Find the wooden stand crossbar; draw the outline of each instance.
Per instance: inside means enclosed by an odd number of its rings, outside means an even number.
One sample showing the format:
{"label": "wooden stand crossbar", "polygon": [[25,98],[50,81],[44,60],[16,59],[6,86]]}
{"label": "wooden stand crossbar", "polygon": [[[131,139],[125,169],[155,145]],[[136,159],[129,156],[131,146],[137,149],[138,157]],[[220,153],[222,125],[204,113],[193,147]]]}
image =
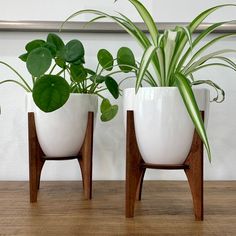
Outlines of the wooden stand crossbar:
{"label": "wooden stand crossbar", "polygon": [[66,160],[77,159],[79,163],[81,169],[83,185],[84,193],[86,199],[92,199],[92,161],[93,139],[93,126],[94,116],[93,112],[88,112],[88,121],[86,133],[84,141],[81,149],[77,156],[67,157],[46,157],[43,152],[38,141],[36,131],[34,113],[30,112],[28,115],[28,128],[29,150],[29,176],[30,198],[30,202],[37,202],[37,194],[40,184],[40,178],[42,169],[46,160]]}
{"label": "wooden stand crossbar", "polygon": [[[127,123],[126,146],[126,217],[129,218],[133,217],[134,215],[135,200],[141,200],[142,188],[144,175],[147,168],[156,169],[165,169],[171,170],[182,169],[185,171],[190,187],[192,195],[195,217],[195,219],[199,221],[203,220],[203,144],[199,136],[195,130],[194,134],[192,144],[190,151],[185,161],[182,165],[157,165],[153,164],[145,163],[139,151],[136,139],[134,121],[134,116],[133,111],[127,111]],[[202,113],[202,114],[204,118],[204,114]]]}

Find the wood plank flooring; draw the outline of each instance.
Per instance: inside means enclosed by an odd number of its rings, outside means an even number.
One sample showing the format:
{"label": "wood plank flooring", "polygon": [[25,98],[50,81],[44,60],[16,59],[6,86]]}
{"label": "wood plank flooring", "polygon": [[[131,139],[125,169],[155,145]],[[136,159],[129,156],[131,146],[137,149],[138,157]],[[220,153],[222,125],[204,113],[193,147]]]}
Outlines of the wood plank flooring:
{"label": "wood plank flooring", "polygon": [[209,235],[232,236],[236,235],[236,181],[222,182],[205,182],[205,218],[204,222],[195,222],[192,207],[192,202],[189,188],[187,182],[181,181],[144,181],[143,197],[142,201],[136,204],[134,219],[126,219],[124,216],[124,181],[98,181],[93,183],[94,188],[93,193],[93,200],[90,201],[84,200],[83,195],[81,182],[72,181],[74,182],[42,182],[38,197],[38,202],[33,204],[29,203],[28,182],[0,182],[0,235],[22,235],[26,236],[43,235],[127,235],[200,235]]}

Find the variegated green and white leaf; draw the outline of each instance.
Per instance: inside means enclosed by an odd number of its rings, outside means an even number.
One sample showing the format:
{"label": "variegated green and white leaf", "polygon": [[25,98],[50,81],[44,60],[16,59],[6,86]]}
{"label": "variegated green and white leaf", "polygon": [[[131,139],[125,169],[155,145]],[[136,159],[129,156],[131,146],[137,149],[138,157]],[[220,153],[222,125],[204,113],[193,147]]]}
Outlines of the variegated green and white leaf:
{"label": "variegated green and white leaf", "polygon": [[211,162],[211,153],[209,144],[206,132],[202,118],[196,101],[191,87],[190,86],[187,78],[183,75],[179,73],[178,73],[174,76],[176,76],[176,83],[184,102],[188,112],[191,118],[200,137],[203,142],[208,154],[209,161]]}
{"label": "variegated green and white leaf", "polygon": [[150,47],[146,49],[141,60],[141,62],[139,70],[137,75],[136,86],[136,92],[137,92],[140,86],[146,71],[149,65],[153,55],[155,53],[157,49],[158,48],[154,46],[150,46]]}
{"label": "variegated green and white leaf", "polygon": [[[215,83],[213,81],[209,80],[198,80],[193,82],[192,81],[192,85],[200,85],[204,84],[204,85],[206,84],[214,88],[216,92],[216,94],[217,94],[215,98],[213,98],[212,103],[213,101],[219,103],[223,102],[225,98],[225,94],[224,90]],[[218,94],[221,94],[221,98],[220,100],[220,95]]]}
{"label": "variegated green and white leaf", "polygon": [[222,49],[224,50],[219,50],[208,54],[202,57],[198,60],[196,61],[188,67],[184,68],[185,69],[181,72],[184,74],[188,74],[192,72],[191,71],[195,70],[198,67],[206,62],[210,59],[211,59],[216,56],[228,53],[236,53],[236,50],[228,49]]}
{"label": "variegated green and white leaf", "polygon": [[153,42],[156,47],[157,45],[157,37],[159,33],[155,22],[154,21],[152,17],[148,11],[144,6],[142,3],[137,0],[129,0],[135,7],[136,8],[140,15],[147,27],[151,36]]}

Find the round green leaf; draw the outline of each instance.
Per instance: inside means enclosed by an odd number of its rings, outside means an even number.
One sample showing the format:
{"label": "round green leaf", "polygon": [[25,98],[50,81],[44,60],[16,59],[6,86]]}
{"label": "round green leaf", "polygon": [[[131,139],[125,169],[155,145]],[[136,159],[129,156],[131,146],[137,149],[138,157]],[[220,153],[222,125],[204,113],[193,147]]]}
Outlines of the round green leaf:
{"label": "round green leaf", "polygon": [[113,96],[116,100],[119,96],[119,87],[117,83],[114,79],[110,77],[106,77],[105,82],[106,86],[109,91]]}
{"label": "round green leaf", "polygon": [[67,62],[74,62],[80,59],[81,59],[81,61],[84,56],[84,48],[82,43],[78,40],[70,40],[65,46],[63,50],[64,58]]}
{"label": "round green leaf", "polygon": [[123,72],[127,73],[131,71],[132,71],[132,67],[136,67],[135,58],[133,53],[130,49],[126,47],[123,47],[119,49],[117,55],[117,60],[119,67]]}
{"label": "round green leaf", "polygon": [[64,47],[64,43],[62,39],[57,35],[53,33],[49,33],[47,37],[47,43],[48,43],[55,46],[57,51],[59,51],[63,49]]}
{"label": "round green leaf", "polygon": [[100,109],[101,113],[103,113],[107,110],[110,109],[111,105],[109,100],[107,99],[103,99],[101,105],[100,104]]}
{"label": "round green leaf", "polygon": [[51,112],[56,110],[64,105],[68,99],[70,94],[70,89],[69,85],[64,78],[54,75],[44,75],[36,81],[36,82],[33,89],[33,98],[35,103],[42,111],[47,112]]}
{"label": "round green leaf", "polygon": [[103,122],[109,121],[115,117],[118,111],[118,107],[117,105],[113,105],[111,106],[102,113],[101,117],[100,117]]}
{"label": "round green leaf", "polygon": [[76,65],[72,64],[70,68],[71,74],[73,81],[77,82],[81,82],[86,79],[87,75],[87,71],[85,69],[82,65]]}
{"label": "round green leaf", "polygon": [[97,55],[97,60],[98,58],[99,63],[105,70],[110,71],[113,69],[113,65],[114,61],[112,56],[110,52],[105,49],[100,49]]}
{"label": "round green leaf", "polygon": [[38,40],[34,40],[28,43],[27,44],[25,47],[25,48],[28,53],[37,48],[44,46],[45,42],[44,40],[36,39]]}
{"label": "round green leaf", "polygon": [[52,60],[52,56],[50,51],[49,50],[49,49],[42,47],[38,48],[37,48],[30,52],[30,54],[28,55],[26,63],[29,73],[36,77],[38,77],[44,74],[50,67]]}
{"label": "round green leaf", "polygon": [[49,50],[51,53],[53,57],[55,57],[57,52],[56,47],[57,46],[47,43],[46,43],[42,46],[44,47],[48,49],[49,49]]}

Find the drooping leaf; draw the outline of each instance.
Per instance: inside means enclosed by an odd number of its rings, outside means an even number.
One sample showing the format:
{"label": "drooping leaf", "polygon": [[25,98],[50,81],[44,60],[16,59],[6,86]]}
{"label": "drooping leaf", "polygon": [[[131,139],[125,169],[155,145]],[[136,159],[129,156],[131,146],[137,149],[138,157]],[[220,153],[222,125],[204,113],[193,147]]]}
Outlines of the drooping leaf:
{"label": "drooping leaf", "polygon": [[210,148],[206,132],[202,118],[196,101],[192,90],[187,79],[184,75],[178,73],[174,76],[176,76],[176,83],[181,95],[188,112],[195,126],[196,130],[198,133],[204,144],[208,154],[209,161],[211,162],[211,155]]}
{"label": "drooping leaf", "polygon": [[108,71],[111,71],[113,68],[113,61],[114,63],[113,57],[110,52],[105,49],[101,49],[98,51],[97,58],[99,62],[99,63],[103,68],[104,69]]}
{"label": "drooping leaf", "polygon": [[135,58],[133,53],[129,48],[125,47],[121,47],[118,51],[117,56],[117,60],[119,67],[123,72],[127,73],[133,70],[133,67],[136,67]]}
{"label": "drooping leaf", "polygon": [[74,39],[74,40],[69,41],[65,46],[63,50],[63,56],[66,61],[71,63],[83,58],[84,56],[84,48],[82,43],[78,40]]}
{"label": "drooping leaf", "polygon": [[117,83],[112,77],[109,76],[105,78],[105,83],[107,88],[114,98],[117,99],[119,96],[119,87]]}
{"label": "drooping leaf", "polygon": [[44,75],[36,81],[36,82],[33,89],[33,98],[35,103],[42,111],[47,112],[51,112],[56,110],[64,105],[68,99],[70,94],[70,89],[69,85],[64,78],[54,75]]}
{"label": "drooping leaf", "polygon": [[51,53],[48,49],[43,47],[39,47],[31,51],[28,56],[26,64],[27,66],[27,68],[31,75],[38,77],[44,74],[50,67],[52,61],[52,57]]}
{"label": "drooping leaf", "polygon": [[103,113],[111,107],[111,104],[109,100],[107,99],[103,99],[100,107],[100,112]]}
{"label": "drooping leaf", "polygon": [[101,113],[101,117],[100,117],[103,122],[109,121],[115,117],[118,111],[118,106],[116,105],[111,105],[109,100],[107,99],[103,99],[103,100],[101,104],[100,108],[102,115]]}
{"label": "drooping leaf", "polygon": [[44,46],[46,42],[45,41],[40,39],[35,39],[37,40],[34,40],[26,44],[25,48],[28,53],[29,53],[33,50],[40,47]]}
{"label": "drooping leaf", "polygon": [[219,103],[223,102],[225,98],[225,94],[224,90],[217,85],[217,84],[210,80],[198,80],[193,82],[192,81],[192,85],[200,85],[205,84],[210,86],[214,88],[216,92],[217,96],[216,94],[216,98],[215,96],[212,101]]}

